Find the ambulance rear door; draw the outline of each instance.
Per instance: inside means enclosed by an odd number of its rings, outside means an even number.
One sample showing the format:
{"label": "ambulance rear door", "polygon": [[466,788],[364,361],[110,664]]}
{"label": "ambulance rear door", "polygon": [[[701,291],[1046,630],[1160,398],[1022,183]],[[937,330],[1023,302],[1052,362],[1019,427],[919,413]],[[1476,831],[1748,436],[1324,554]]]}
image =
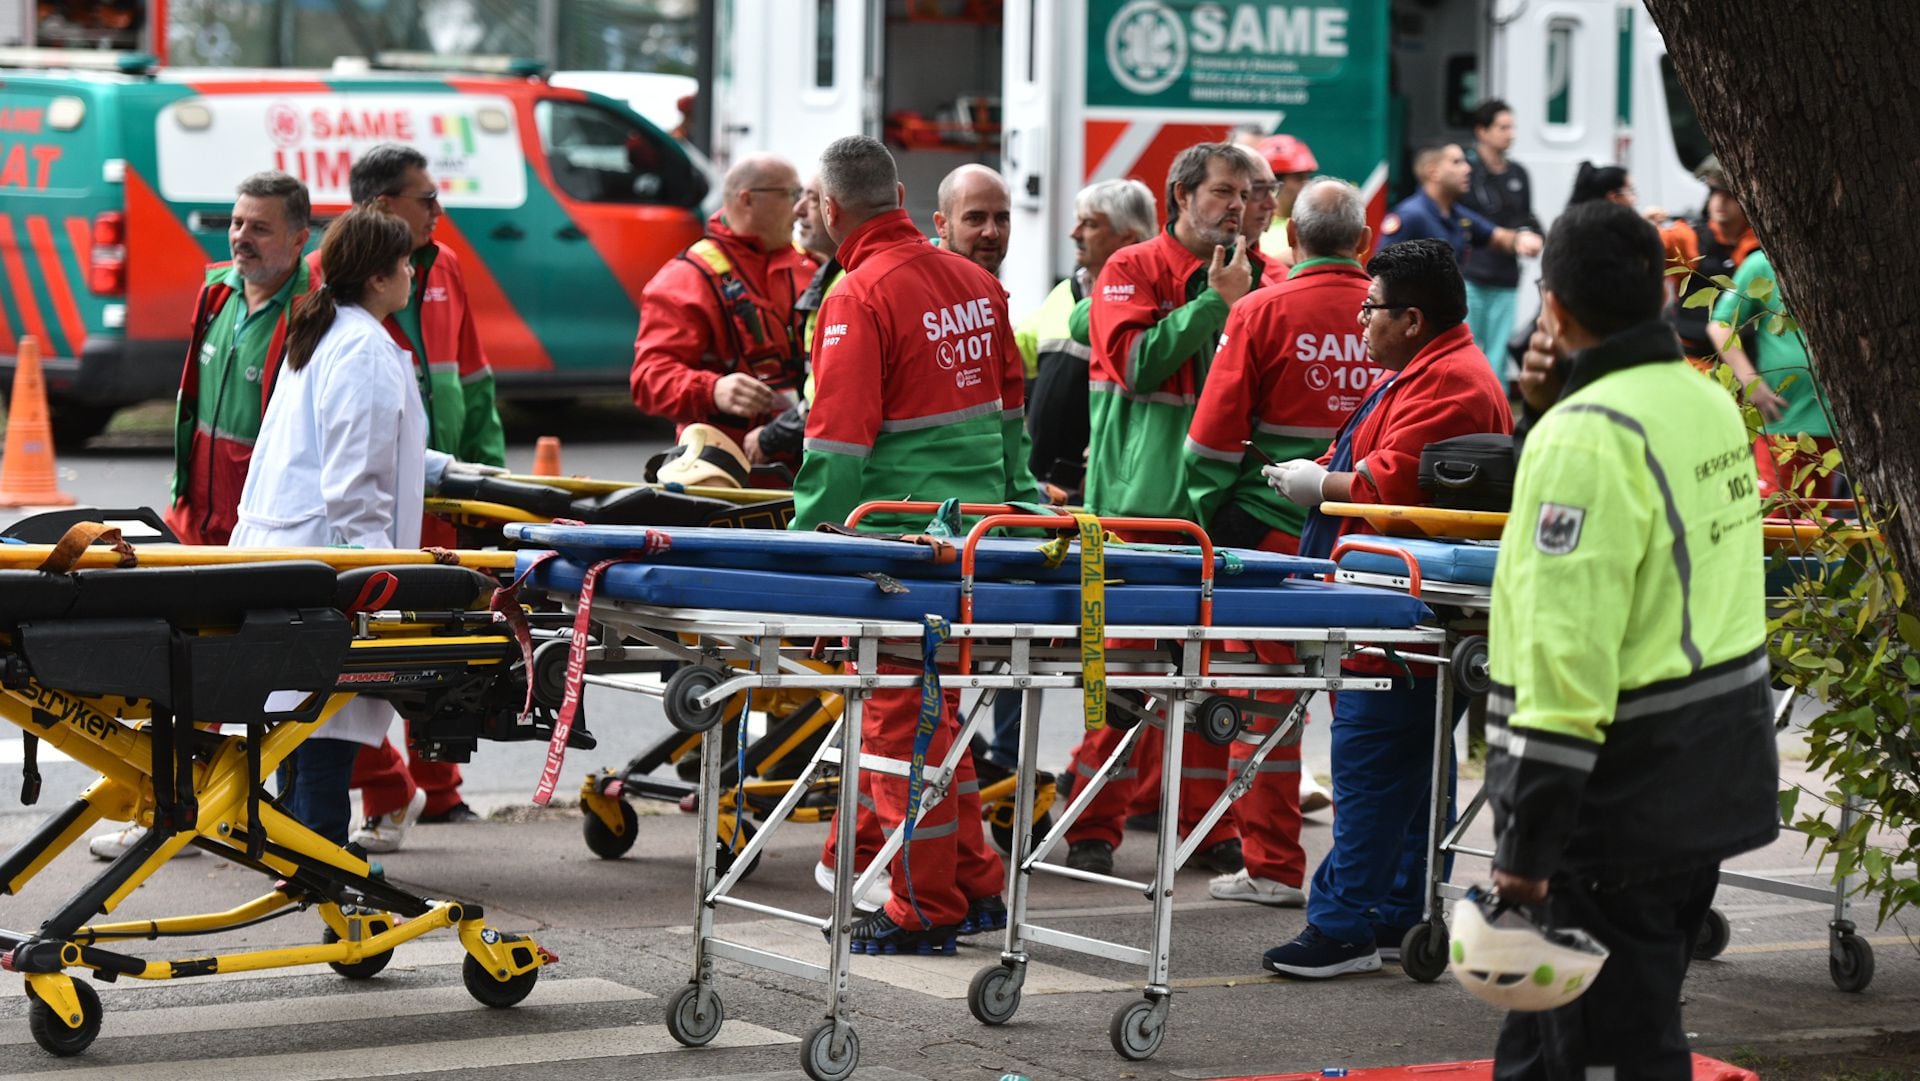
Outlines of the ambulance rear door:
{"label": "ambulance rear door", "polygon": [[723,168],[748,153],[775,152],[791,159],[805,177],[827,145],[837,138],[854,134],[880,135],[879,102],[880,36],[886,0],[718,0],[715,49],[717,54],[713,142],[715,159]]}
{"label": "ambulance rear door", "polygon": [[1503,0],[1494,7],[1491,61],[1496,77],[1490,92],[1511,103],[1517,134],[1509,154],[1529,170],[1537,213],[1546,223],[1563,208],[1582,160],[1604,165],[1619,160],[1624,122],[1620,79],[1631,76],[1632,35],[1622,32],[1620,0]]}

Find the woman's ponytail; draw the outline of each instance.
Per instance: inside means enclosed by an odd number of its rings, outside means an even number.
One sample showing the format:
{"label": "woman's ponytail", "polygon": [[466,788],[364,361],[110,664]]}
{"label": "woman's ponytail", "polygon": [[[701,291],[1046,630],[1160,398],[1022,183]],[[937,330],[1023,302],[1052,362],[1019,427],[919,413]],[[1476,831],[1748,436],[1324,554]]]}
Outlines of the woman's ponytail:
{"label": "woman's ponytail", "polygon": [[288,318],[286,365],[292,370],[299,371],[309,362],[318,344],[332,326],[338,314],[338,304],[331,288],[323,286],[297,299]]}

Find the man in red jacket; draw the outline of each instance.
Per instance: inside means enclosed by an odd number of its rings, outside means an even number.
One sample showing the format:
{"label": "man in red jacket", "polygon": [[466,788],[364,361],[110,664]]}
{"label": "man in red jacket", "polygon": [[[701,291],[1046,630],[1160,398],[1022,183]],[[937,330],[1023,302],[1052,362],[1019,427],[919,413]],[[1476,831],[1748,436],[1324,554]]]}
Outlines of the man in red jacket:
{"label": "man in red jacket", "polygon": [[[1319,460],[1296,458],[1264,469],[1270,483],[1291,502],[1310,511],[1300,546],[1302,556],[1327,557],[1340,534],[1367,530],[1362,519],[1332,518],[1317,512],[1323,500],[1405,505],[1426,503],[1417,479],[1420,454],[1429,443],[1470,434],[1512,432],[1507,397],[1466,326],[1466,288],[1448,243],[1424,238],[1384,248],[1367,265],[1373,281],[1358,313],[1370,358],[1392,375],[1376,384]],[[1287,977],[1315,979],[1380,969],[1383,951],[1395,956],[1404,934],[1422,918],[1437,675],[1423,664],[1408,681],[1402,667],[1380,658],[1359,658],[1343,666],[1357,675],[1401,676],[1392,691],[1337,693],[1331,729],[1335,815],[1333,848],[1315,872],[1308,902],[1308,926],[1291,942],[1266,952],[1264,967]]]}
{"label": "man in red jacket", "polygon": [[[930,245],[901,207],[905,196],[891,154],[876,140],[856,135],[833,142],[821,156],[820,173],[825,222],[848,274],[820,307],[814,351],[815,399],[806,427],[805,457],[795,485],[795,530],[839,522],[864,501],[913,499],[992,503],[1037,499],[1024,423],[1023,371],[1002,287],[993,275],[962,256]],[[883,909],[853,925],[852,947],[867,953],[951,953],[957,936],[1005,927],[1004,867],[985,843],[973,759],[963,753],[956,766],[950,794],[926,812],[890,868],[892,892]],[[863,752],[903,761],[915,756],[921,692],[906,688],[874,691],[863,715]],[[909,779],[877,772],[862,772],[861,793],[871,797],[882,828],[890,832],[909,818]],[[929,764],[942,761],[959,733],[957,691],[949,690],[923,756]],[[917,666],[882,662],[881,673],[915,673]],[[902,522],[871,522],[881,530]]]}
{"label": "man in red jacket", "polygon": [[[1285,280],[1258,290],[1232,308],[1185,443],[1186,489],[1195,520],[1204,524],[1217,544],[1288,553],[1296,552],[1307,512],[1271,489],[1261,472],[1261,462],[1319,456],[1383,371],[1369,359],[1356,318],[1371,282],[1359,261],[1372,246],[1362,194],[1348,181],[1322,179],[1300,193],[1285,231],[1291,246]],[[1305,855],[1301,847],[1301,752],[1297,735],[1264,758],[1251,789],[1233,806],[1246,866],[1209,883],[1212,897],[1291,907],[1304,904]],[[1256,642],[1253,651],[1267,664],[1293,663],[1293,650],[1279,643]],[[1238,741],[1229,748],[1236,772],[1255,747]],[[1292,692],[1260,692],[1261,701],[1284,707],[1295,701]],[[1258,714],[1248,717],[1254,732],[1270,733],[1278,719]],[[1242,442],[1251,439],[1261,454],[1249,453]]]}
{"label": "man in red jacket", "polygon": [[674,420],[678,426],[699,422],[710,423],[744,446],[747,434],[797,402],[805,376],[803,320],[794,303],[814,276],[815,263],[793,245],[792,232],[803,189],[793,164],[775,155],[754,155],[735,164],[723,178],[723,207],[709,220],[706,235],[660,267],[643,292],[630,385],[634,404],[646,413]]}

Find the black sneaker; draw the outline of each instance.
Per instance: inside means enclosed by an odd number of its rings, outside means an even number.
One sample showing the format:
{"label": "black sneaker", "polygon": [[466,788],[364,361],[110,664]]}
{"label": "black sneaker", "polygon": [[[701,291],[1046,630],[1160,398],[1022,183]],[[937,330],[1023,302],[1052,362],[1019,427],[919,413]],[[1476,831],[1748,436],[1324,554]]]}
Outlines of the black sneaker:
{"label": "black sneaker", "polygon": [[1113,845],[1101,840],[1071,841],[1064,865],[1072,869],[1109,876],[1114,870]]}
{"label": "black sneaker", "polygon": [[1193,861],[1197,866],[1217,874],[1234,874],[1245,868],[1241,842],[1238,838],[1229,838],[1201,850],[1194,855]]}
{"label": "black sneaker", "polygon": [[1284,945],[1266,951],[1263,957],[1263,967],[1282,976],[1301,979],[1326,979],[1345,974],[1379,971],[1382,959],[1374,942],[1352,944],[1333,939],[1309,924],[1295,939]]}
{"label": "black sneaker", "polygon": [[972,900],[965,919],[960,925],[957,934],[962,937],[1004,930],[1008,923],[1009,916],[1007,907],[998,895],[989,895]]}
{"label": "black sneaker", "polygon": [[908,930],[901,927],[882,910],[858,920],[853,924],[850,939],[850,952],[877,955],[917,954],[922,955],[954,955],[957,951],[957,926],[950,925],[919,930]]}
{"label": "black sneaker", "polygon": [[482,817],[463,801],[440,813],[420,816],[419,822],[433,824],[455,824],[477,821]]}

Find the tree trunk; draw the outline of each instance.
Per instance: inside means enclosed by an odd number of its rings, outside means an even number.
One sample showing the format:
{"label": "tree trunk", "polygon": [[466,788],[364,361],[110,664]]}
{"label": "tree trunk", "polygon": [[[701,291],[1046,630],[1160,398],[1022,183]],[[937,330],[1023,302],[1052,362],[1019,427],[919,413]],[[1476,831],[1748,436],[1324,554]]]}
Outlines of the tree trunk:
{"label": "tree trunk", "polygon": [[1806,334],[1818,378],[1829,399],[1847,471],[1865,497],[1892,512],[1882,524],[1898,566],[1910,584],[1920,579],[1920,396],[1915,379],[1920,351],[1920,180],[1914,160],[1920,139],[1920,5],[1913,0],[1839,0],[1757,3],[1752,0],[1645,0],[1708,137],[1776,270],[1784,298]]}

